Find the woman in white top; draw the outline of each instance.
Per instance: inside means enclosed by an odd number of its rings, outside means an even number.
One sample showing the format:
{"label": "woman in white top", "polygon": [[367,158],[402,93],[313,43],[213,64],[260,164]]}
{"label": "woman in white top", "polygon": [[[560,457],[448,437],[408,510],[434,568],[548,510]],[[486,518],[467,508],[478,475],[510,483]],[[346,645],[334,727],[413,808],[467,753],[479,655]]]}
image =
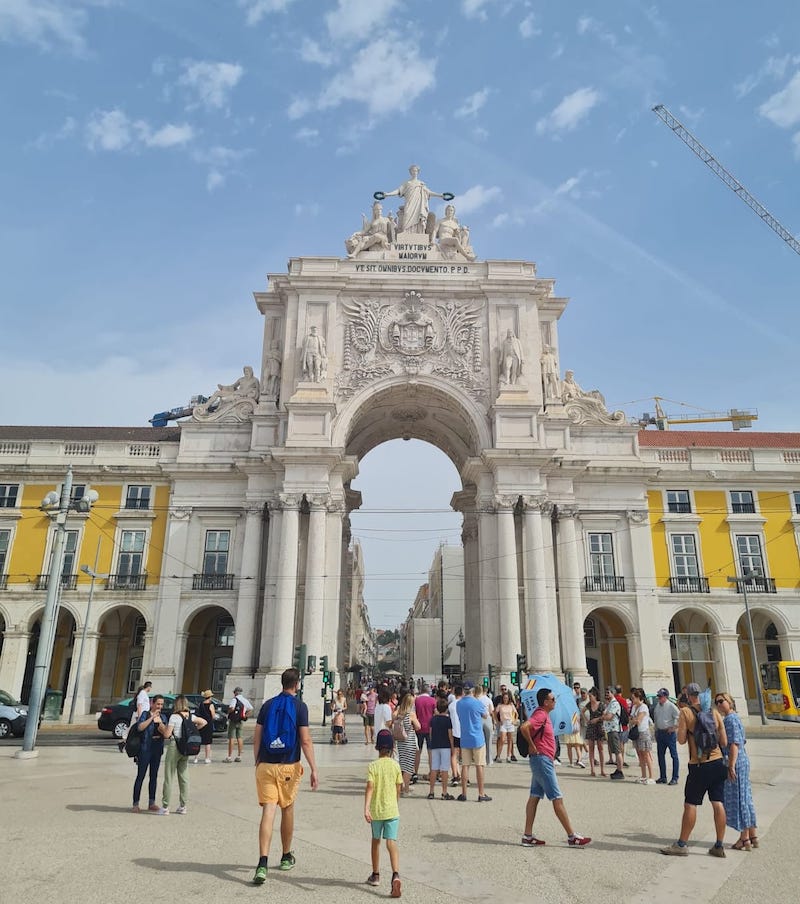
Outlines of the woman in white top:
{"label": "woman in white top", "polygon": [[630,715],[629,731],[634,725],[638,728],[638,737],[632,742],[637,753],[641,770],[641,778],[636,781],[642,784],[655,784],[653,776],[652,744],[650,727],[652,722],[643,689],[636,688],[632,690],[632,705]]}
{"label": "woman in white top", "polygon": [[375,707],[374,722],[374,733],[376,738],[379,731],[390,728],[393,717],[392,709],[389,704],[390,694],[388,687],[383,686],[379,689],[378,696],[378,702]]}
{"label": "woman in white top", "polygon": [[177,777],[179,792],[179,806],[175,812],[181,815],[187,814],[186,807],[188,800],[188,764],[189,756],[181,753],[178,749],[177,739],[182,737],[183,719],[190,719],[199,730],[205,727],[208,721],[191,713],[188,702],[183,695],[176,697],[173,706],[173,713],[163,734],[165,746],[164,765],[164,774],[162,792],[162,805],[157,815],[168,815],[173,781]]}

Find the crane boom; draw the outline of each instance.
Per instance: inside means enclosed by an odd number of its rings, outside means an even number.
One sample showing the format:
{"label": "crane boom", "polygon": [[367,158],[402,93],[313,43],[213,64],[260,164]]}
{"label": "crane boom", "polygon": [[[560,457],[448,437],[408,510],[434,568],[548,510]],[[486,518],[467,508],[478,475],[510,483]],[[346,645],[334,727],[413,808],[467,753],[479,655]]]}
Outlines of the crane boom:
{"label": "crane boom", "polygon": [[800,242],[755,198],[747,190],[731,173],[727,171],[687,128],[663,105],[659,104],[652,108],[658,117],[746,204],[799,255],[800,253]]}

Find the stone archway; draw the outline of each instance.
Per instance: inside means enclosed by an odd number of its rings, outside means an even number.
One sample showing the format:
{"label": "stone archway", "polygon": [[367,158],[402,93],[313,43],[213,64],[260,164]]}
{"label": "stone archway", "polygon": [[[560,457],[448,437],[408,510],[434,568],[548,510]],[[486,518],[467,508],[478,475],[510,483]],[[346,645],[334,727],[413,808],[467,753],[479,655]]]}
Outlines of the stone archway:
{"label": "stone archway", "polygon": [[634,679],[627,635],[630,633],[621,615],[611,609],[601,607],[591,611],[584,621],[583,625],[587,664],[587,668],[595,686],[602,692],[608,685],[621,685],[626,693],[631,688]]}
{"label": "stone archway", "polygon": [[[69,608],[62,604],[59,608],[52,648],[52,655],[46,685],[47,690],[61,695],[58,706],[45,700],[44,712],[46,717],[58,719],[66,698],[70,671],[73,656],[76,621],[75,616]],[[42,609],[32,614],[28,622],[28,630],[29,634],[27,656],[20,698],[24,702],[28,702],[32,685],[35,662],[39,644],[43,640],[40,635],[41,629],[41,621],[44,610]]]}
{"label": "stone archway", "polygon": [[[769,609],[751,605],[750,609],[755,643],[756,659],[758,665],[771,661],[778,661],[783,657],[780,637],[786,633],[786,624],[780,616]],[[739,640],[741,660],[742,682],[750,711],[758,711],[758,696],[760,685],[760,678],[755,678],[753,674],[751,643],[746,614],[744,612],[737,621],[736,629]]]}
{"label": "stone archway", "polygon": [[669,638],[673,677],[677,690],[692,682],[698,683],[703,689],[710,681],[715,687],[718,679],[717,672],[719,659],[716,646],[720,632],[719,625],[710,614],[701,609],[688,608],[677,611],[669,623]]}
{"label": "stone archway", "polygon": [[[83,660],[85,669],[88,663],[94,662],[93,675],[83,675],[81,685],[91,684],[90,709],[133,695],[144,679],[142,673],[148,626],[145,616],[136,608],[124,604],[108,609],[98,618],[97,631],[89,634]],[[95,655],[91,656],[91,645],[96,647]]]}
{"label": "stone archway", "polygon": [[225,681],[232,667],[233,650],[235,641],[235,626],[233,617],[225,608],[218,606],[208,606],[193,613],[188,620],[185,631],[185,648],[183,673],[180,687],[175,689],[187,693],[200,693],[204,690],[211,689],[217,697],[222,697],[225,691]]}

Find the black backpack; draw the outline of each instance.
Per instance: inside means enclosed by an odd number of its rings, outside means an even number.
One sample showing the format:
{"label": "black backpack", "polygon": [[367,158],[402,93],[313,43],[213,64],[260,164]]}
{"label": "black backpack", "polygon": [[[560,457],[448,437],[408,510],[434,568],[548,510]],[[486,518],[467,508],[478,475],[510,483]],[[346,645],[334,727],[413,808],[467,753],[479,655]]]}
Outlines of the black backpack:
{"label": "black backpack", "polygon": [[619,720],[622,731],[629,726],[629,713],[625,706],[620,703],[620,711]]}
{"label": "black backpack", "polygon": [[245,721],[245,714],[244,716],[245,708],[243,702],[237,697],[233,708],[229,709],[228,714],[228,721],[233,724],[237,724]]}
{"label": "black backpack", "polygon": [[198,756],[202,745],[202,740],[198,730],[193,720],[189,717],[182,717],[181,733],[181,737],[175,737],[175,742],[179,753],[183,756]]}
{"label": "black backpack", "polygon": [[132,758],[136,758],[139,754],[141,750],[141,733],[138,729],[138,723],[134,721],[134,724],[129,727],[127,736],[125,741],[124,750],[128,757]]}

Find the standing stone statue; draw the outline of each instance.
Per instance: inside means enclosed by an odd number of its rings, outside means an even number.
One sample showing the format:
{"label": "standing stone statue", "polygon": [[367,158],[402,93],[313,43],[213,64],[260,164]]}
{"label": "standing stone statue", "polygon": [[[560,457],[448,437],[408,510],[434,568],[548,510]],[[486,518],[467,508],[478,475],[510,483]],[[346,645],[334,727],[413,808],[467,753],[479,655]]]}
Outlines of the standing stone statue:
{"label": "standing stone statue", "polygon": [[512,330],[508,328],[506,337],[500,349],[498,362],[500,373],[500,382],[511,386],[517,383],[523,371],[524,359],[522,348],[520,341],[514,334]]}
{"label": "standing stone statue", "polygon": [[327,353],[325,339],[317,333],[317,326],[312,326],[308,335],[303,342],[302,353],[302,369],[303,375],[312,382],[318,383],[323,382],[327,375]]}
{"label": "standing stone statue", "polygon": [[282,360],[279,340],[273,340],[270,344],[270,346],[266,353],[264,374],[265,378],[264,394],[265,398],[277,400],[279,395]]}
{"label": "standing stone statue", "polygon": [[430,223],[429,198],[434,197],[452,201],[453,195],[449,193],[437,193],[429,189],[424,182],[418,178],[420,170],[419,166],[413,165],[409,167],[410,179],[393,191],[375,193],[377,199],[381,201],[384,197],[397,196],[403,198],[402,218],[398,220],[398,231],[401,232],[432,235],[435,223]]}
{"label": "standing stone statue", "polygon": [[541,367],[544,395],[545,401],[557,402],[561,401],[562,396],[558,365],[554,352],[550,346],[544,346],[543,352],[541,358]]}
{"label": "standing stone statue", "polygon": [[390,218],[383,216],[382,206],[378,200],[372,206],[373,216],[369,223],[362,215],[362,230],[353,234],[350,238],[345,241],[345,245],[349,258],[355,258],[359,252],[375,248],[381,250],[388,248],[390,244],[394,242],[395,234],[395,225]]}

